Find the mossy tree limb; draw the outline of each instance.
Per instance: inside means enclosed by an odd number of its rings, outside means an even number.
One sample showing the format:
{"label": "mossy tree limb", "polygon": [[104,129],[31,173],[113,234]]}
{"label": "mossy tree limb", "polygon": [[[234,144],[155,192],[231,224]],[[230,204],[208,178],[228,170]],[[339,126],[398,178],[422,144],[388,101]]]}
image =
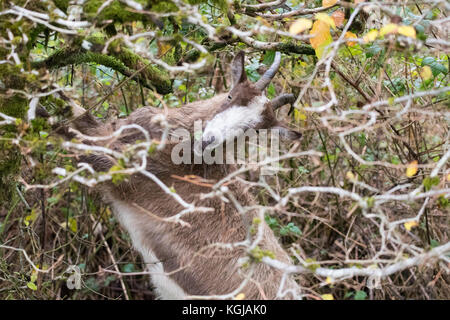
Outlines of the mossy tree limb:
{"label": "mossy tree limb", "polygon": [[67,47],[56,51],[46,59],[41,61],[36,61],[32,63],[32,68],[39,68],[44,67],[51,69],[60,68],[69,65],[75,65],[83,63],[96,63],[110,68],[121,73],[125,76],[130,77],[135,71],[144,68],[140,74],[135,77],[142,85],[150,89],[154,89],[161,94],[167,94],[172,92],[172,84],[167,73],[153,66],[146,60],[124,48],[118,51],[114,51],[114,56],[86,50],[82,48],[75,49]]}

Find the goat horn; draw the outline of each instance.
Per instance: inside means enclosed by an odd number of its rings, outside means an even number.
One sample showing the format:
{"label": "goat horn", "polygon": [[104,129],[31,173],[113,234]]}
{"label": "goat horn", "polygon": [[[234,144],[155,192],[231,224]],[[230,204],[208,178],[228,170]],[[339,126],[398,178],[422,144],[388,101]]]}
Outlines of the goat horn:
{"label": "goat horn", "polygon": [[281,59],[281,53],[276,51],[274,61],[272,65],[256,83],[256,87],[260,90],[264,90],[269,84],[274,77],[279,68]]}
{"label": "goat horn", "polygon": [[286,104],[291,104],[295,102],[295,98],[293,94],[282,94],[271,100],[272,108],[275,110],[282,106]]}

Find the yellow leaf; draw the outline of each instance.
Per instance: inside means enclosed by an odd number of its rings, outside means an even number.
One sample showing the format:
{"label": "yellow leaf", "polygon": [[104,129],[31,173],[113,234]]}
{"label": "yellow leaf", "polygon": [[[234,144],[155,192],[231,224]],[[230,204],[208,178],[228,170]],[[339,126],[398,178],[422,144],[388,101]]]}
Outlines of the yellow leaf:
{"label": "yellow leaf", "polygon": [[314,258],[309,258],[305,259],[306,264],[305,267],[313,271],[314,271],[321,266],[320,265]]}
{"label": "yellow leaf", "polygon": [[309,19],[301,18],[297,20],[290,26],[289,31],[292,34],[297,34],[309,29],[312,27],[312,21]]}
{"label": "yellow leaf", "polygon": [[239,293],[239,294],[235,296],[234,300],[244,300],[245,298],[245,294],[243,293]]}
{"label": "yellow leaf", "polygon": [[414,27],[410,26],[400,26],[398,29],[398,33],[405,36],[410,37],[415,39],[416,37],[416,32]]}
{"label": "yellow leaf", "polygon": [[315,21],[309,35],[315,35],[309,39],[312,47],[316,50],[316,54],[319,59],[321,58],[323,54],[324,48],[332,42],[332,38],[330,32],[329,25],[321,20]]}
{"label": "yellow leaf", "polygon": [[409,231],[411,231],[412,228],[417,226],[419,225],[418,222],[412,220],[412,221],[405,222],[404,225],[405,229]]}
{"label": "yellow leaf", "polygon": [[374,41],[377,38],[378,34],[378,30],[374,30],[376,29],[369,31],[363,38],[364,42],[366,43]]}
{"label": "yellow leaf", "polygon": [[450,182],[450,174],[448,174],[447,177],[447,181]]}
{"label": "yellow leaf", "polygon": [[25,217],[24,222],[24,224],[27,226],[31,224],[29,223],[33,223],[37,218],[37,214],[35,209],[32,209],[31,213]]}
{"label": "yellow leaf", "polygon": [[322,297],[321,298],[324,300],[334,300],[334,298],[332,294],[324,294],[320,296]]}
{"label": "yellow leaf", "polygon": [[343,25],[345,18],[345,13],[341,10],[335,10],[337,11],[333,12],[331,16],[335,23],[336,27],[341,27]]}
{"label": "yellow leaf", "polygon": [[306,115],[302,112],[297,109],[294,109],[294,118],[297,122],[304,121],[307,119]]}
{"label": "yellow leaf", "polygon": [[328,276],[326,279],[326,283],[329,284],[333,283],[333,279],[332,278]]}
{"label": "yellow leaf", "polygon": [[349,170],[346,174],[346,178],[351,181],[354,180],[355,180],[355,178],[354,174],[350,171]]}
{"label": "yellow leaf", "polygon": [[417,173],[418,169],[418,162],[419,161],[415,160],[410,163],[409,164],[406,171],[406,176],[408,177],[412,177]]}
{"label": "yellow leaf", "polygon": [[71,217],[68,219],[68,223],[64,222],[60,224],[61,227],[65,229],[69,229],[73,232],[77,232],[77,222],[75,218]]}
{"label": "yellow leaf", "polygon": [[430,67],[428,66],[423,66],[425,67],[421,68],[420,74],[423,79],[423,80],[427,80],[431,78],[432,76],[432,71]]}
{"label": "yellow leaf", "polygon": [[259,16],[256,18],[256,19],[263,23],[265,26],[270,27],[271,27],[271,24],[265,19]]}
{"label": "yellow leaf", "polygon": [[107,207],[104,211],[106,216],[110,217],[111,215],[112,217],[112,213],[109,207]]}
{"label": "yellow leaf", "polygon": [[384,35],[393,33],[397,33],[398,29],[398,26],[396,24],[390,23],[384,26],[380,29],[380,36],[384,36]]}
{"label": "yellow leaf", "polygon": [[157,41],[158,51],[158,55],[161,56],[165,55],[169,50],[173,48],[173,46],[169,43],[164,42],[160,41]]}
{"label": "yellow leaf", "polygon": [[[356,39],[357,37],[354,33],[350,32],[346,32],[345,37],[347,39]],[[353,41],[347,41],[347,45],[349,46],[353,46],[357,43]]]}
{"label": "yellow leaf", "polygon": [[77,232],[77,223],[76,219],[71,217],[71,218],[68,219],[68,222],[70,230],[75,233]]}
{"label": "yellow leaf", "polygon": [[330,26],[334,29],[336,29],[336,27],[334,21],[328,14],[324,13],[318,13],[315,15],[315,19],[324,22]]}
{"label": "yellow leaf", "polygon": [[337,0],[322,0],[322,7],[329,7],[334,5],[335,3],[336,5]]}

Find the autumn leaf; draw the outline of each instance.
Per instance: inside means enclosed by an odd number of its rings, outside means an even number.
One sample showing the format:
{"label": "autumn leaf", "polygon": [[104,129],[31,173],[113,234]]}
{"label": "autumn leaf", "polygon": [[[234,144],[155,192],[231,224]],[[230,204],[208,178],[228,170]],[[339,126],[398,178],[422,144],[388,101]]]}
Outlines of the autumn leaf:
{"label": "autumn leaf", "polygon": [[383,35],[397,33],[398,31],[398,25],[391,23],[388,24],[384,26],[380,29],[380,36],[385,36]]}
{"label": "autumn leaf", "polygon": [[158,51],[158,55],[161,56],[165,55],[169,50],[173,48],[173,47],[170,43],[159,41],[157,41]]}
{"label": "autumn leaf", "polygon": [[308,118],[307,117],[304,113],[297,109],[294,109],[294,118],[296,122],[304,121]]}
{"label": "autumn leaf", "polygon": [[78,229],[77,226],[77,222],[75,218],[70,217],[68,220],[68,225],[70,229],[72,232],[76,233]]}
{"label": "autumn leaf", "polygon": [[418,222],[417,222],[413,220],[407,222],[406,223],[405,221],[404,226],[407,231],[411,231],[412,228],[417,226],[419,225]]}
{"label": "autumn leaf", "polygon": [[337,0],[322,0],[322,7],[328,7],[332,6],[337,3]]}
{"label": "autumn leaf", "polygon": [[406,171],[406,176],[408,177],[412,177],[417,173],[418,169],[418,162],[419,161],[415,160],[410,163],[409,164]]}
{"label": "autumn leaf", "polygon": [[400,26],[398,29],[398,33],[407,37],[416,38],[416,32],[414,28],[415,27],[409,26]]}
{"label": "autumn leaf", "polygon": [[349,170],[346,174],[346,178],[351,181],[355,180],[355,175],[350,171]]}
{"label": "autumn leaf", "polygon": [[345,18],[345,13],[343,11],[339,10],[338,10],[334,12],[333,13],[331,16],[335,23],[336,27],[341,27],[343,25]]}
{"label": "autumn leaf", "polygon": [[[357,37],[354,33],[350,32],[346,32],[345,37],[347,39],[357,39]],[[354,41],[347,41],[347,45],[349,46],[353,46],[357,43]]]}
{"label": "autumn leaf", "polygon": [[334,29],[336,29],[336,27],[334,21],[328,14],[324,13],[318,13],[315,15],[315,19],[321,21],[322,21],[330,26]]}
{"label": "autumn leaf", "polygon": [[235,300],[243,300],[245,299],[245,295],[244,293],[240,293],[236,295],[234,299]]}
{"label": "autumn leaf", "polygon": [[321,298],[324,300],[334,300],[334,298],[332,294],[324,294],[320,296],[322,297]]}
{"label": "autumn leaf", "polygon": [[315,21],[311,30],[309,34],[314,35],[310,40],[311,46],[315,49],[317,57],[320,59],[322,57],[325,47],[329,45],[332,41],[332,37],[331,37],[329,25],[321,20]]}
{"label": "autumn leaf", "polygon": [[363,39],[365,43],[372,42],[377,38],[379,31],[374,29],[374,30],[369,31],[364,37],[363,35]]}
{"label": "autumn leaf", "polygon": [[269,27],[271,27],[271,25],[269,21],[259,16],[257,17],[256,18],[256,19],[266,26]]}
{"label": "autumn leaf", "polygon": [[24,224],[27,226],[34,222],[37,218],[38,217],[37,213],[35,209],[32,209],[30,214],[26,216],[24,220]]}
{"label": "autumn leaf", "polygon": [[298,34],[302,32],[311,28],[312,26],[312,21],[309,19],[301,18],[297,20],[290,26],[289,31],[292,34]]}
{"label": "autumn leaf", "polygon": [[429,80],[432,76],[432,71],[430,67],[428,66],[423,66],[425,67],[421,68],[420,74],[424,81],[425,80]]}

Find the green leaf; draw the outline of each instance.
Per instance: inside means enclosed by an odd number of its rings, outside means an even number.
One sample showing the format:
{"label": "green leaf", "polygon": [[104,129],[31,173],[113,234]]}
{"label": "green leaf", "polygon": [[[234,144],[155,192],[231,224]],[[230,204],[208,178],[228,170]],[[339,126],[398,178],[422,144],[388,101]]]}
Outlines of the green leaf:
{"label": "green leaf", "polygon": [[366,58],[369,58],[374,56],[378,54],[378,53],[382,51],[382,47],[380,47],[377,43],[373,43],[367,48],[366,53]]}
{"label": "green leaf", "polygon": [[251,64],[250,64],[245,67],[246,73],[250,81],[254,82],[260,79],[260,75],[257,70],[258,70],[261,65],[256,59],[253,59]]}
{"label": "green leaf", "polygon": [[123,266],[123,272],[124,272],[128,273],[133,272],[135,271],[134,264],[130,263],[129,263]]}
{"label": "green leaf", "polygon": [[354,292],[350,292],[352,291],[348,292],[344,295],[344,298],[349,298],[353,296],[354,294]]}
{"label": "green leaf", "polygon": [[433,239],[431,239],[430,242],[430,248],[432,249],[439,246],[440,244],[437,240]]}
{"label": "green leaf", "polygon": [[423,180],[423,184],[424,186],[426,191],[429,191],[433,186],[438,185],[440,180],[437,176],[432,178],[431,177],[427,177]]}
{"label": "green leaf", "polygon": [[435,77],[441,73],[446,74],[448,72],[446,67],[437,61],[436,60],[434,57],[425,57],[422,61],[422,66],[428,65],[431,68],[432,72]]}
{"label": "green leaf", "polygon": [[354,296],[354,300],[365,300],[367,297],[367,293],[363,291],[359,290],[361,291],[357,291]]}
{"label": "green leaf", "polygon": [[265,216],[265,220],[268,225],[271,229],[274,229],[279,226],[279,225],[278,221],[274,218],[267,215]]}
{"label": "green leaf", "polygon": [[298,168],[298,172],[301,174],[305,174],[309,173],[309,170],[303,166],[299,166]]}
{"label": "green leaf", "polygon": [[400,160],[398,156],[397,155],[393,155],[391,159],[391,163],[397,165],[398,163],[399,165],[401,161]]}
{"label": "green leaf", "polygon": [[264,54],[263,64],[270,66],[273,62],[275,57],[275,51],[267,51],[265,55]]}
{"label": "green leaf", "polygon": [[268,99],[272,99],[274,98],[276,94],[274,85],[271,82],[267,88],[267,95]]}
{"label": "green leaf", "polygon": [[291,222],[286,226],[289,231],[290,232],[297,235],[301,235],[302,234],[301,230],[293,223]]}
{"label": "green leaf", "polygon": [[53,204],[58,202],[59,201],[59,197],[49,197],[48,199],[47,197],[47,201],[49,204]]}
{"label": "green leaf", "polygon": [[27,285],[28,288],[34,291],[38,290],[37,289],[37,288],[36,284],[32,282],[28,282]]}

